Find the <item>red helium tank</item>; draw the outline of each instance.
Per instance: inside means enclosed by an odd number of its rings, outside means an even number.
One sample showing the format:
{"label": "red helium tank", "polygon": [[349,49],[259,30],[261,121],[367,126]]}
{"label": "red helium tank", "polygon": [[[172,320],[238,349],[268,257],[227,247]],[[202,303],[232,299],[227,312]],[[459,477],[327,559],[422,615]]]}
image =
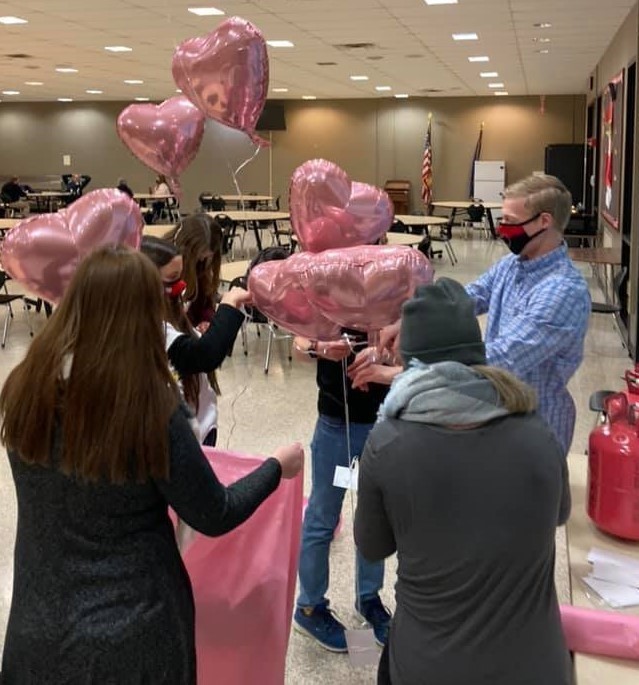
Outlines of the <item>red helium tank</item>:
{"label": "red helium tank", "polygon": [[639,426],[637,419],[639,412],[639,404],[629,404],[628,399],[634,400],[633,394],[617,393],[605,399],[604,404],[608,421],[591,432],[589,439],[588,515],[599,529],[620,538],[639,541]]}

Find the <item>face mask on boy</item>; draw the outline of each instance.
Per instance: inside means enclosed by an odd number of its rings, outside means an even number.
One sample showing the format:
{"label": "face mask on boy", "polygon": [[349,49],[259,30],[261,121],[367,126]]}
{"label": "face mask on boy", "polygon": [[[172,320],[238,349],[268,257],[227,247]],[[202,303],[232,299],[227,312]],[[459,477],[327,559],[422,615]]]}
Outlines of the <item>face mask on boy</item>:
{"label": "face mask on boy", "polygon": [[541,229],[530,236],[526,233],[524,227],[528,224],[536,220],[542,214],[540,212],[524,222],[516,223],[507,223],[501,222],[498,227],[498,233],[507,245],[513,254],[518,255],[522,252],[525,246],[532,240],[544,232],[545,229]]}

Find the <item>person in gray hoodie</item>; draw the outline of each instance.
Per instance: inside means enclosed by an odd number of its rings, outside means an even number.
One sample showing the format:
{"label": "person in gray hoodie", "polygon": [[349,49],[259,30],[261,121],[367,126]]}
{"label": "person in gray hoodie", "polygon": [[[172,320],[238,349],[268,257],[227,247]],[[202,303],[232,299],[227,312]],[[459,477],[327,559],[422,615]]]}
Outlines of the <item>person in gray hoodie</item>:
{"label": "person in gray hoodie", "polygon": [[485,349],[471,299],[459,283],[443,277],[434,285],[422,286],[403,307],[400,334],[400,353],[405,369],[394,381],[362,455],[354,538],[361,554],[372,562],[398,554],[397,609],[379,666],[378,683],[388,685],[567,685],[571,682],[569,655],[564,641],[554,582],[555,528],[567,520],[570,508],[566,462],[562,448],[544,421],[535,414],[535,392],[506,371],[486,366]]}

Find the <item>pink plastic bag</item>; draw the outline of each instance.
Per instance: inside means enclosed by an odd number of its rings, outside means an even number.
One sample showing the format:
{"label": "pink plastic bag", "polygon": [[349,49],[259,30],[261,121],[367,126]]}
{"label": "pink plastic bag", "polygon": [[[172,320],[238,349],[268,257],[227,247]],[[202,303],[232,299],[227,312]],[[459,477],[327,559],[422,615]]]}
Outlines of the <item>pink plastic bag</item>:
{"label": "pink plastic bag", "polygon": [[563,628],[568,647],[572,651],[626,659],[639,660],[639,616],[626,615],[615,612],[581,608],[563,604],[560,608]]}
{"label": "pink plastic bag", "polygon": [[[303,481],[301,474],[293,480],[282,480],[280,486],[258,509],[251,518],[234,531],[219,538],[209,538],[197,533],[182,555],[193,587],[196,611],[196,640],[198,685],[245,685],[249,683],[264,685],[283,685],[287,650],[294,600],[302,518]],[[230,484],[256,468],[264,459],[257,457],[204,447],[204,452],[222,483]]]}

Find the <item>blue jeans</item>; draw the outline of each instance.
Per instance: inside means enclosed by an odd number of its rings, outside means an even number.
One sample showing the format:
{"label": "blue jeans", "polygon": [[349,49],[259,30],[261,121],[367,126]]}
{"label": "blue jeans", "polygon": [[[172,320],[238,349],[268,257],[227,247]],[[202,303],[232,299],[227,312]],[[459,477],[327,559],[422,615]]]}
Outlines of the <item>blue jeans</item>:
{"label": "blue jeans", "polygon": [[[306,511],[303,526],[299,569],[300,589],[297,605],[301,607],[315,607],[327,601],[325,596],[329,585],[329,551],[334,532],[339,519],[346,490],[332,485],[336,466],[348,466],[346,423],[341,419],[320,415],[317,422],[311,446],[312,458],[312,488]],[[358,602],[375,597],[383,585],[384,562],[368,562],[357,552],[356,563]],[[352,455],[361,456],[368,435],[374,424],[350,424],[350,431]]]}

